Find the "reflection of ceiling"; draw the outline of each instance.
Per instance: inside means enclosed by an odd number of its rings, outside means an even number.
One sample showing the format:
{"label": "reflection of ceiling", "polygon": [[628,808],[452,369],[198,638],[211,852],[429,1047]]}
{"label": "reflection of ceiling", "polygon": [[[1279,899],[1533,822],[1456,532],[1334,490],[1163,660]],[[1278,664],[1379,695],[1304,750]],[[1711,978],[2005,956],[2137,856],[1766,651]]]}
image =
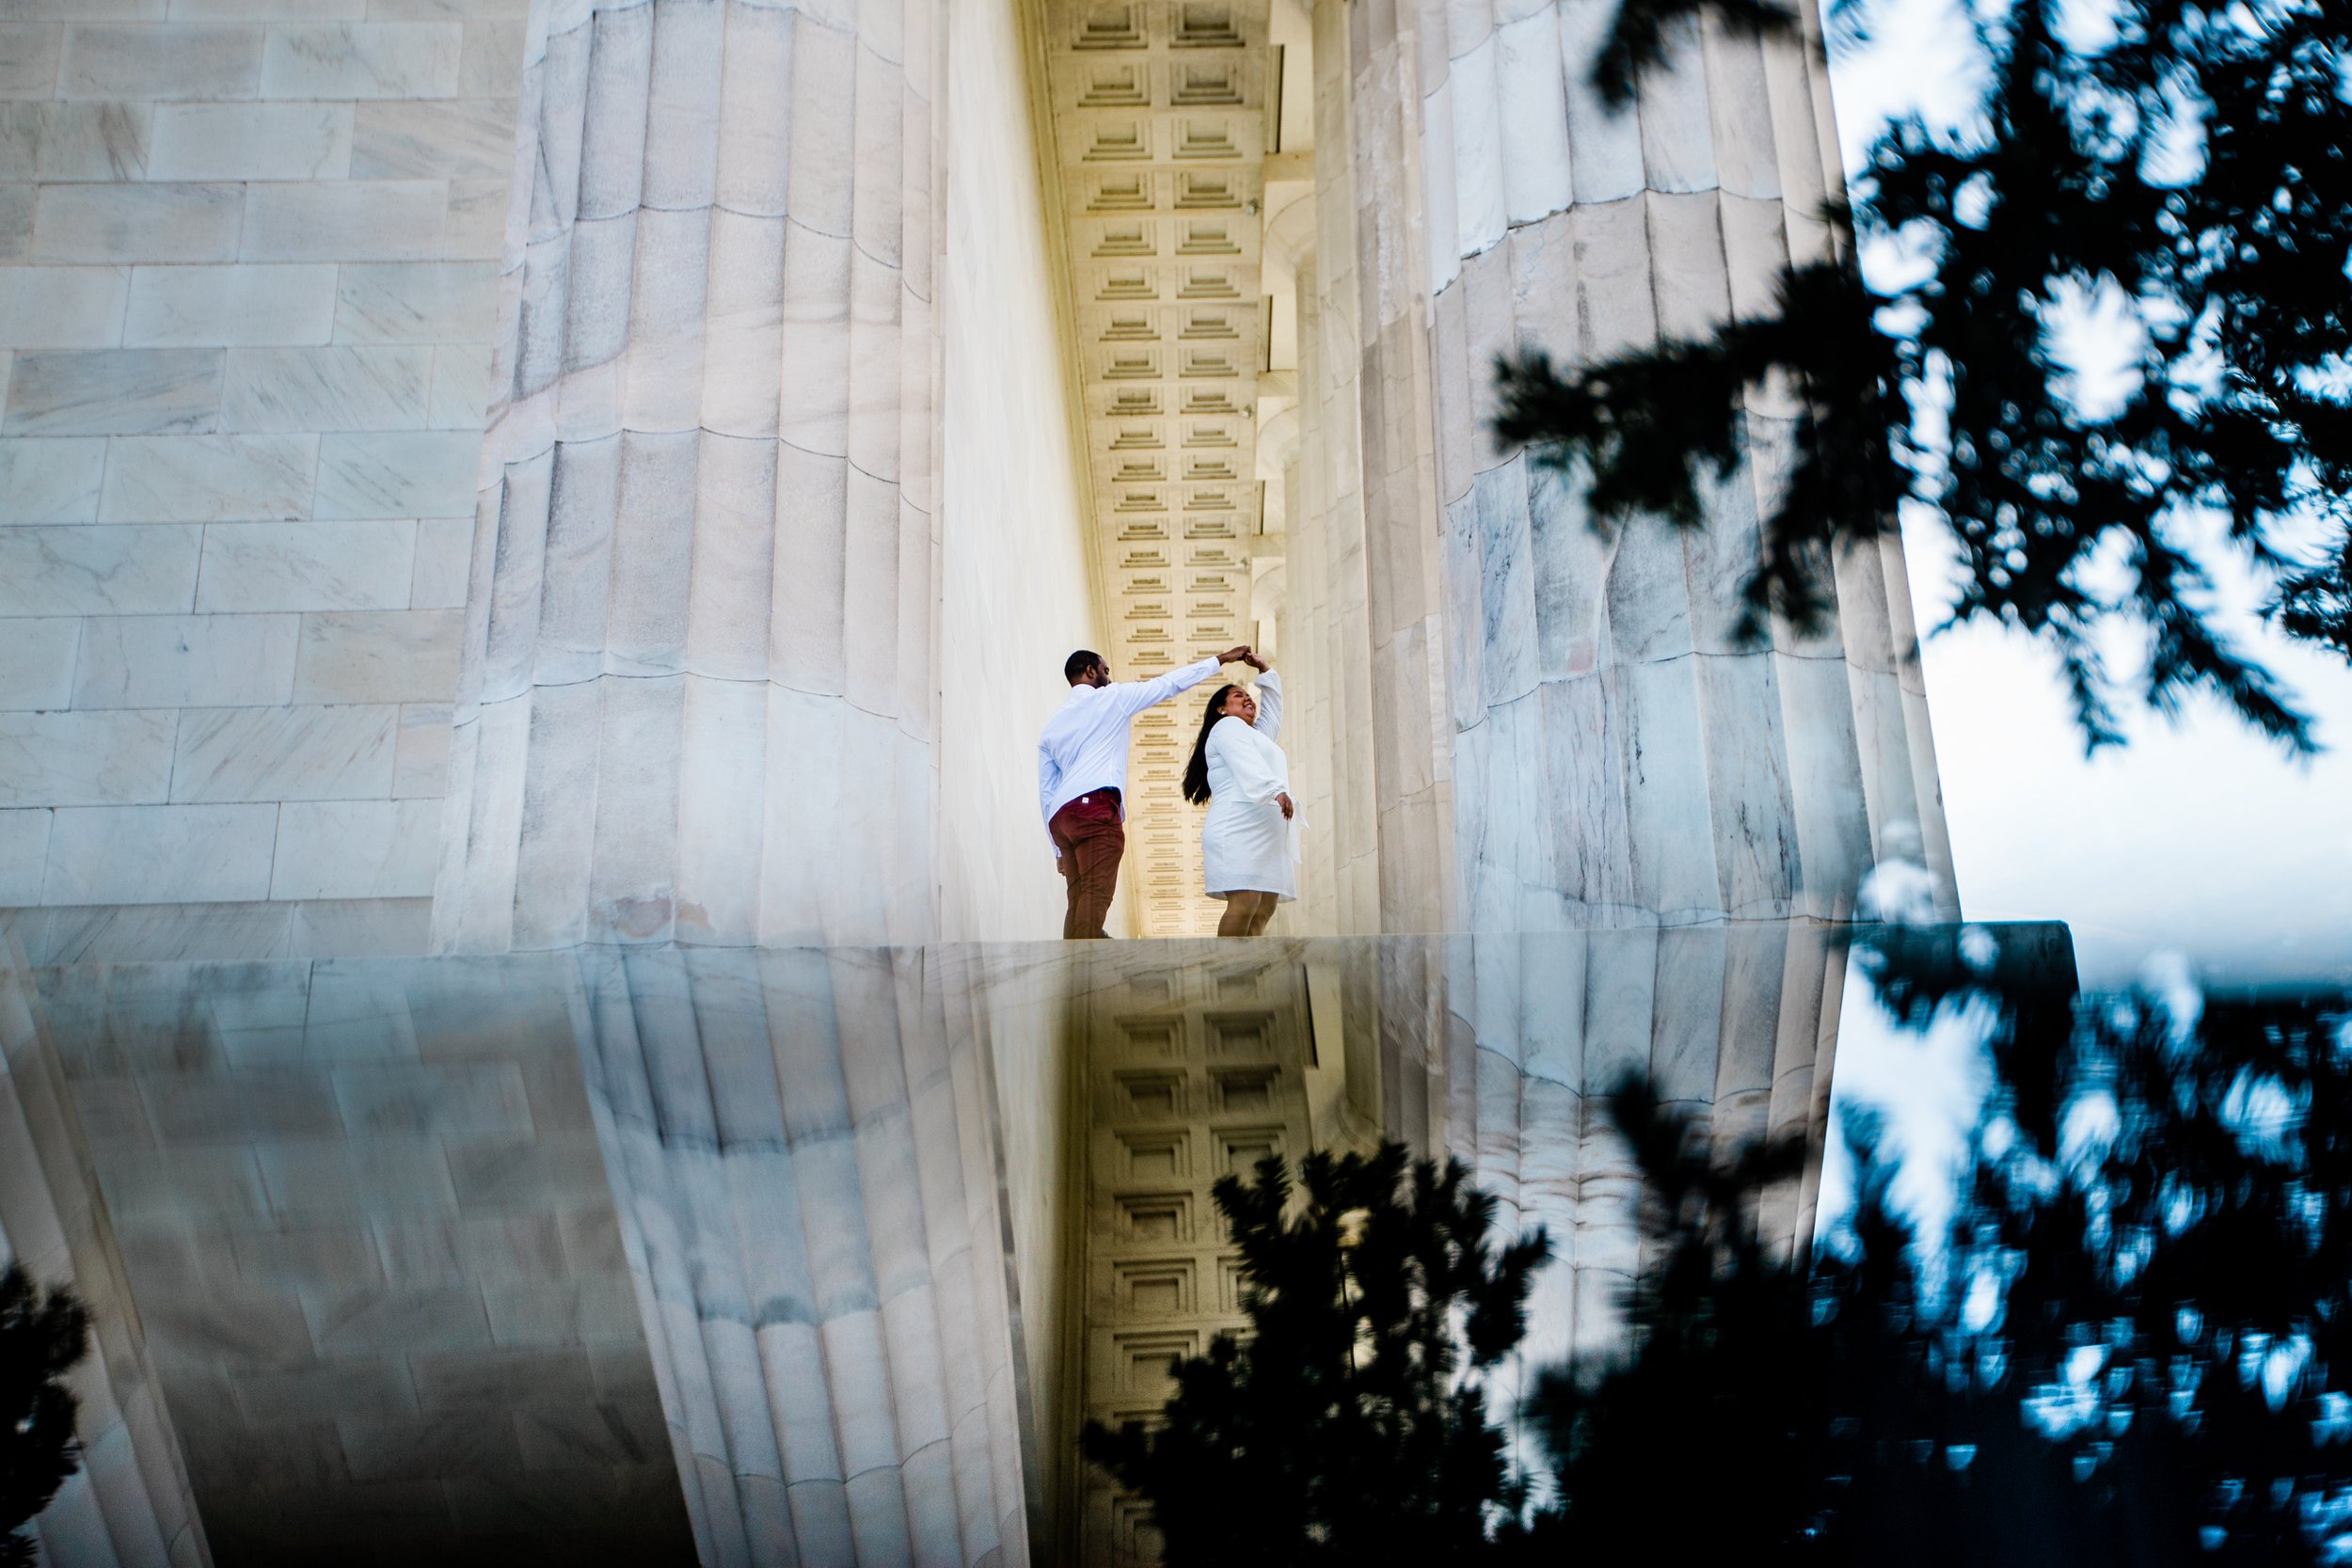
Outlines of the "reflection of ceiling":
{"label": "reflection of ceiling", "polygon": [[[1060,166],[1090,461],[1111,601],[1110,658],[1118,679],[1147,678],[1251,637],[1250,546],[1260,516],[1253,418],[1265,345],[1259,276],[1263,160],[1268,137],[1265,3],[1231,0],[1050,0],[1045,9],[1057,153]],[[1136,721],[1129,807],[1129,858],[1145,936],[1173,936],[1213,930],[1217,908],[1202,898],[1198,812],[1181,801],[1179,784],[1206,691],[1153,708]]]}

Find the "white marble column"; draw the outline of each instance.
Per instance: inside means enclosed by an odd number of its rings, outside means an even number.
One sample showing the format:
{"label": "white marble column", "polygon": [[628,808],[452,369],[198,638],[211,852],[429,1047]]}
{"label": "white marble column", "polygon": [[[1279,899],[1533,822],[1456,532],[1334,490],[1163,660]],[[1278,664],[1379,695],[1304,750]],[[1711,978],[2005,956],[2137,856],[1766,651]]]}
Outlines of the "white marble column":
{"label": "white marble column", "polygon": [[[1320,590],[1327,573],[1327,544],[1319,504],[1320,418],[1310,405],[1315,362],[1314,254],[1311,244],[1293,261],[1298,313],[1298,402],[1295,414],[1298,450],[1284,477],[1287,541],[1286,581],[1292,585],[1284,622],[1286,701],[1295,705],[1297,731],[1323,742],[1299,746],[1292,752],[1293,792],[1311,822],[1332,823],[1336,781],[1333,712],[1334,665],[1330,657],[1328,604]],[[1299,892],[1304,929],[1319,934],[1343,930],[1336,833],[1326,832],[1303,840]]]}
{"label": "white marble column", "polygon": [[1368,579],[1356,238],[1357,220],[1346,69],[1348,24],[1345,0],[1327,0],[1311,8],[1314,183],[1310,200],[1284,210],[1267,230],[1267,255],[1286,249],[1297,310],[1297,476],[1288,523],[1293,639],[1285,656],[1298,679],[1293,764],[1311,825],[1304,930],[1356,934],[1430,925],[1426,910],[1385,925],[1383,855],[1407,852],[1387,837],[1401,819],[1383,809],[1396,789],[1397,768],[1380,766],[1381,702],[1393,688],[1390,665],[1376,664]]}
{"label": "white marble column", "polygon": [[[1780,624],[1760,648],[1734,638],[1739,594],[1787,461],[1795,408],[1782,388],[1758,388],[1747,401],[1751,462],[1709,495],[1709,526],[1688,534],[1644,523],[1605,541],[1589,530],[1581,495],[1489,439],[1497,354],[1537,346],[1572,364],[1664,337],[1701,337],[1730,313],[1766,310],[1779,267],[1828,254],[1836,240],[1818,214],[1839,180],[1817,24],[1807,5],[1804,39],[1763,42],[1694,26],[1677,36],[1674,71],[1644,83],[1638,103],[1612,115],[1587,85],[1587,63],[1610,8],[1518,0],[1364,0],[1347,8],[1363,341],[1361,378],[1375,673],[1386,694],[1381,762],[1384,912],[1400,879],[1388,828],[1434,800],[1450,842],[1424,865],[1446,866],[1444,928],[1501,931],[1800,916],[1847,918],[1862,874],[1915,823],[1948,916],[1958,910],[1899,542],[1892,536],[1841,554],[1830,624],[1810,636]],[[1415,704],[1424,688],[1441,706],[1424,726]]]}
{"label": "white marble column", "polygon": [[533,0],[501,325],[482,481],[434,932],[441,951],[550,948],[584,940],[726,944],[920,941],[933,933],[936,700],[931,467],[937,353],[931,309],[936,0],[838,0],[785,7],[754,0]]}
{"label": "white marble column", "polygon": [[1380,928],[1391,932],[1454,929],[1453,758],[1444,718],[1446,636],[1440,537],[1429,521],[1438,514],[1425,291],[1420,263],[1421,169],[1408,138],[1410,55],[1366,51],[1391,29],[1396,0],[1317,8],[1318,97],[1342,109],[1346,133],[1321,141],[1318,182],[1333,187],[1323,202],[1322,253],[1352,247],[1354,267],[1327,309],[1353,305],[1344,344],[1360,426],[1355,478],[1360,488],[1368,710],[1376,717],[1370,731]]}

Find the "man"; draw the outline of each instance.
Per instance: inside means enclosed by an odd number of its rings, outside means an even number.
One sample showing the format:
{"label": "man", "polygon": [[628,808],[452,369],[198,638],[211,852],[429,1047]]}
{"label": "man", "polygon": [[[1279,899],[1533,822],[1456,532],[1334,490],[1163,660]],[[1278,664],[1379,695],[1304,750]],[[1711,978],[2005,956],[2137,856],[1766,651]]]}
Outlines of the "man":
{"label": "man", "polygon": [[1124,845],[1123,804],[1132,721],[1136,714],[1217,674],[1223,663],[1244,661],[1252,650],[1243,645],[1148,681],[1114,685],[1106,662],[1095,652],[1079,649],[1065,661],[1065,675],[1071,689],[1064,705],[1048,722],[1039,745],[1041,806],[1068,890],[1064,939],[1106,938],[1104,922],[1115,892]]}

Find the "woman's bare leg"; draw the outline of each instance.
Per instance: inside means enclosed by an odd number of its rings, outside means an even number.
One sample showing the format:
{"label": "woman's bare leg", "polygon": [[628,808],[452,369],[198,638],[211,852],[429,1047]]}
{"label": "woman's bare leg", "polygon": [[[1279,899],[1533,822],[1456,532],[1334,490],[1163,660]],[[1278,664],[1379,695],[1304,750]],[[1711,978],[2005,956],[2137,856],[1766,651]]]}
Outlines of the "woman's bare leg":
{"label": "woman's bare leg", "polygon": [[1245,892],[1234,892],[1226,895],[1224,912],[1219,921],[1217,931],[1218,937],[1242,937],[1249,934],[1249,924],[1254,909],[1255,895]]}
{"label": "woman's bare leg", "polygon": [[1274,894],[1253,891],[1235,891],[1227,895],[1227,910],[1218,926],[1218,936],[1245,937],[1256,935],[1263,931],[1277,900]]}
{"label": "woman's bare leg", "polygon": [[1271,891],[1257,894],[1257,904],[1248,934],[1252,936],[1262,935],[1266,929],[1279,906],[1279,895]]}

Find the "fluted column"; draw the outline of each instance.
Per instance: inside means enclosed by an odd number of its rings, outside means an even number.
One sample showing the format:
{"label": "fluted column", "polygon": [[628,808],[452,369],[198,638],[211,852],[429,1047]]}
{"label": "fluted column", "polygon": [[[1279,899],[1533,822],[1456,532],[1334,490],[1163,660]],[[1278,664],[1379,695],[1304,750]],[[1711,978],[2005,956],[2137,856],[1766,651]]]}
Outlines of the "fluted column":
{"label": "fluted column", "polygon": [[715,943],[919,941],[932,933],[935,700],[931,464],[936,360],[931,305],[937,0],[843,0],[786,8],[751,0],[534,0],[530,28],[491,422],[485,444],[434,933],[441,950],[543,949],[583,940]]}
{"label": "fluted column", "polygon": [[1375,767],[1375,691],[1386,688],[1374,664],[1367,570],[1363,409],[1359,393],[1360,353],[1356,194],[1349,95],[1348,0],[1318,0],[1312,8],[1316,163],[1314,254],[1300,273],[1300,385],[1308,503],[1301,533],[1311,534],[1319,567],[1299,580],[1298,594],[1317,600],[1328,690],[1331,802],[1326,815],[1338,904],[1332,929],[1359,933],[1384,930],[1382,861],[1384,784],[1396,776]]}
{"label": "fluted column", "polygon": [[579,958],[589,1098],[615,1196],[701,1561],[716,1568],[789,1564],[990,1564],[1028,1560],[1004,1225],[984,1070],[968,1034],[949,1029],[952,980],[938,950],[690,952],[588,950]]}
{"label": "fluted column", "polygon": [[[1316,261],[1311,245],[1294,260],[1298,327],[1297,453],[1286,474],[1287,578],[1293,585],[1285,626],[1286,700],[1295,705],[1299,733],[1326,738],[1324,744],[1298,746],[1292,757],[1293,791],[1310,822],[1332,824],[1335,789],[1334,669],[1328,641],[1329,606],[1322,588],[1328,571],[1323,515],[1321,413],[1316,400]],[[1320,934],[1343,930],[1336,834],[1327,831],[1304,840],[1299,895],[1305,912],[1304,929]]]}
{"label": "fluted column", "polygon": [[1345,293],[1354,308],[1355,401],[1360,416],[1359,467],[1370,709],[1379,717],[1371,733],[1380,929],[1433,932],[1454,927],[1452,754],[1444,716],[1448,615],[1459,610],[1445,599],[1439,533],[1430,524],[1438,510],[1422,222],[1422,168],[1412,138],[1418,111],[1412,50],[1394,29],[1401,0],[1375,0],[1372,5],[1318,6],[1318,55],[1342,65],[1346,135],[1319,144],[1318,175],[1337,180],[1343,162],[1352,188],[1343,228],[1326,224],[1327,233],[1353,236],[1356,266]]}
{"label": "fluted column", "polygon": [[[1637,104],[1613,115],[1587,85],[1588,62],[1610,8],[1524,0],[1369,0],[1348,8],[1361,265],[1369,555],[1378,673],[1395,689],[1428,675],[1443,707],[1428,741],[1408,702],[1384,742],[1383,817],[1406,808],[1426,752],[1451,839],[1453,928],[1486,931],[1851,914],[1856,883],[1904,824],[1916,824],[1950,914],[1957,907],[1899,542],[1893,536],[1840,554],[1830,623],[1812,636],[1777,624],[1761,648],[1734,637],[1740,592],[1787,467],[1796,407],[1780,387],[1752,390],[1745,410],[1751,461],[1708,494],[1709,525],[1685,533],[1645,522],[1604,541],[1588,529],[1582,495],[1488,438],[1498,354],[1538,346],[1573,364],[1665,337],[1703,337],[1729,314],[1767,310],[1779,267],[1829,254],[1836,239],[1819,214],[1839,180],[1817,23],[1806,5],[1804,39],[1766,42],[1694,26],[1677,35],[1674,71],[1645,82]],[[1420,645],[1415,628],[1440,618],[1443,647]]]}

